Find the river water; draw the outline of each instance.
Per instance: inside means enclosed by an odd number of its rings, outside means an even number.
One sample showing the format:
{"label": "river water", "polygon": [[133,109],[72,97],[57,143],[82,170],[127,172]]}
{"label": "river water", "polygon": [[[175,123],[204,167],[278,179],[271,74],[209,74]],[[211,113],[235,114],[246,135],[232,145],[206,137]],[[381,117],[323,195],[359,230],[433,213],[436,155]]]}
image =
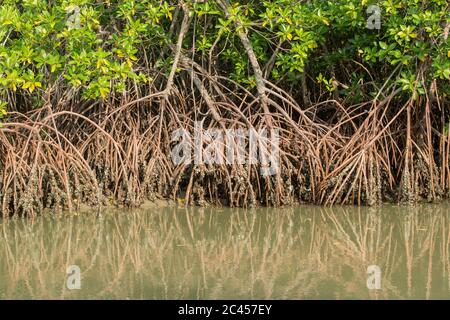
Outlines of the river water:
{"label": "river water", "polygon": [[115,210],[102,213],[82,212],[75,215],[48,215],[33,219],[13,219],[0,221],[0,298],[17,299],[253,299],[450,299],[450,204],[412,206],[384,206],[376,208],[337,207],[327,208],[303,206],[293,208],[244,210],[238,209],[158,207],[133,211]]}

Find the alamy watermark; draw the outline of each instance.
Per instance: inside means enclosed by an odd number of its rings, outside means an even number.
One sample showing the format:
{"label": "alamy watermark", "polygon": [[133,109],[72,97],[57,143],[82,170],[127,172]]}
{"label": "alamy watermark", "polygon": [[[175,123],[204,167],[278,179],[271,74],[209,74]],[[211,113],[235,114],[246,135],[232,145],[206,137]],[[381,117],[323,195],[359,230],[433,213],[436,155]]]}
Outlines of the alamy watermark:
{"label": "alamy watermark", "polygon": [[366,285],[369,290],[377,290],[381,289],[381,269],[379,266],[375,265],[369,265],[367,269],[367,274],[369,275],[367,279]]}
{"label": "alamy watermark", "polygon": [[66,280],[66,285],[67,289],[72,290],[77,290],[81,289],[81,270],[79,266],[75,265],[71,265],[67,267],[66,272],[68,276]]}
{"label": "alamy watermark", "polygon": [[279,130],[262,128],[257,130],[253,128],[247,130],[243,128],[231,129],[219,129],[215,128],[203,129],[202,122],[197,121],[194,126],[194,130],[193,134],[185,129],[179,129],[172,132],[172,142],[178,142],[171,150],[172,161],[177,165],[188,165],[192,163],[199,165],[205,164],[214,165],[231,165],[235,164],[240,165],[246,164],[261,165],[261,176],[271,176],[276,175],[279,171],[279,160],[280,156],[279,143]]}
{"label": "alamy watermark", "polygon": [[80,7],[76,6],[71,6],[67,8],[66,7],[66,11],[69,15],[69,16],[66,22],[66,26],[67,26],[69,30],[72,29],[77,29],[81,28],[80,17],[81,16],[80,11]]}
{"label": "alamy watermark", "polygon": [[381,9],[379,6],[375,5],[370,5],[367,9],[367,13],[369,16],[367,20],[367,28],[371,30],[380,30],[381,28]]}

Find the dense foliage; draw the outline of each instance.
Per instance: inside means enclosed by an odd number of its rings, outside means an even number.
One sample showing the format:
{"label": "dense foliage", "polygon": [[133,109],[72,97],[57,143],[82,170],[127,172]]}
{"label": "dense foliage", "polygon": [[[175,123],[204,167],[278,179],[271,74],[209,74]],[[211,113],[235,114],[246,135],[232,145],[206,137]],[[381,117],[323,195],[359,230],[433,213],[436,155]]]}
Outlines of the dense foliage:
{"label": "dense foliage", "polygon": [[[214,0],[202,1],[189,1],[193,22],[183,45],[197,61],[213,64],[220,73],[250,87],[255,84],[246,54],[235,32],[234,20],[248,32],[254,50],[267,78],[281,83],[295,94],[300,92],[298,85],[305,73],[313,96],[320,101],[320,89],[331,92],[338,89],[340,94],[355,103],[377,93],[386,80],[400,82],[406,92],[424,94],[435,78],[439,83],[439,88],[445,94],[449,93],[450,65],[450,41],[446,27],[450,21],[448,2],[444,0],[389,0],[376,3],[381,9],[381,30],[367,29],[367,22],[371,15],[366,10],[372,3],[366,0],[308,1],[279,0],[275,1],[242,1],[233,3],[227,16]],[[155,80],[159,74],[169,72],[172,56],[164,54],[168,45],[174,42],[172,26],[177,2],[149,0],[133,1],[4,0],[0,6],[0,91],[4,102],[16,94],[22,95],[35,106],[39,106],[40,99],[49,88],[81,89],[86,98],[105,98],[111,94],[119,94],[129,86]],[[417,79],[419,69],[423,69],[423,79]],[[398,70],[393,77],[388,78],[394,70]]]}
{"label": "dense foliage", "polygon": [[[139,205],[145,198],[183,196],[187,203],[203,204],[204,200],[234,206],[288,204],[294,202],[375,204],[384,201],[436,200],[450,193],[450,11],[448,0],[275,0],[271,1],[187,0],[2,0],[0,7],[0,165],[0,201],[2,212],[35,212],[37,207],[72,207],[72,200],[105,202],[105,198],[127,205]],[[171,133],[181,127],[191,131],[196,120],[211,128],[248,127],[255,128],[268,127],[281,129],[281,173],[271,178],[261,177],[257,168],[237,165],[208,168],[193,165],[178,167],[170,160]]]}

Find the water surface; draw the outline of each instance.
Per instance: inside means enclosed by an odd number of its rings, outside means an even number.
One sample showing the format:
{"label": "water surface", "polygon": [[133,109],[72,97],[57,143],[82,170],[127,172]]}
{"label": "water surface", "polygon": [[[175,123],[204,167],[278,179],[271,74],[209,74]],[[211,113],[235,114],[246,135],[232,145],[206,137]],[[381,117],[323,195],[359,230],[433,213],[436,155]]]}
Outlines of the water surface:
{"label": "water surface", "polygon": [[[411,207],[385,206],[378,208],[363,208],[347,207],[325,208],[306,206],[291,208],[272,209],[160,208],[131,211],[115,210],[98,215],[91,213],[57,216],[49,215],[33,219],[15,219],[0,221],[0,298],[17,299],[252,299],[450,299],[450,217],[448,204]],[[367,286],[367,268],[371,265],[379,266],[381,273],[381,290],[370,290]],[[77,265],[81,272],[81,289],[72,290],[67,289],[67,266]]]}

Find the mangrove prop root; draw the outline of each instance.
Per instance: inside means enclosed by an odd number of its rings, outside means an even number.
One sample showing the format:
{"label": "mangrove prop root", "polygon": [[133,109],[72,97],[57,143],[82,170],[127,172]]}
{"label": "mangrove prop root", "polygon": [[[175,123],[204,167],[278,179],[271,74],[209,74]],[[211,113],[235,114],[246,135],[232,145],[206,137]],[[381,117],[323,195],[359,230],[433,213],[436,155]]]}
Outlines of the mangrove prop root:
{"label": "mangrove prop root", "polygon": [[[189,8],[182,3],[177,10],[179,29],[174,25],[169,32],[177,35],[174,44],[168,44],[161,54],[173,55],[172,64],[152,83],[142,87],[130,82],[125,93],[95,101],[81,99],[81,93],[73,89],[49,88],[45,106],[29,111],[10,110],[7,120],[0,126],[0,214],[4,217],[15,215],[34,216],[49,208],[55,211],[78,210],[83,203],[93,206],[117,205],[129,207],[139,207],[144,201],[162,198],[183,199],[182,203],[192,205],[212,204],[243,207],[288,205],[296,203],[376,205],[384,201],[400,202],[433,201],[447,195],[450,189],[450,132],[443,130],[448,115],[442,113],[442,117],[433,116],[434,110],[445,110],[449,102],[440,97],[436,87],[430,88],[428,96],[401,102],[398,96],[402,90],[397,87],[383,87],[377,96],[359,104],[349,105],[338,98],[314,103],[310,92],[307,105],[300,105],[295,97],[264,77],[272,67],[261,68],[251,43],[240,21],[233,20],[240,43],[245,49],[256,84],[254,92],[225,77],[210,63],[196,61],[182,45],[191,26]],[[217,164],[186,163],[177,165],[172,158],[172,132],[182,129],[192,133],[198,121],[202,123],[204,129],[279,129],[279,170],[272,176],[263,175],[259,164],[237,162]],[[217,1],[227,16],[229,8],[226,1]],[[422,70],[415,77],[420,80]]]}

